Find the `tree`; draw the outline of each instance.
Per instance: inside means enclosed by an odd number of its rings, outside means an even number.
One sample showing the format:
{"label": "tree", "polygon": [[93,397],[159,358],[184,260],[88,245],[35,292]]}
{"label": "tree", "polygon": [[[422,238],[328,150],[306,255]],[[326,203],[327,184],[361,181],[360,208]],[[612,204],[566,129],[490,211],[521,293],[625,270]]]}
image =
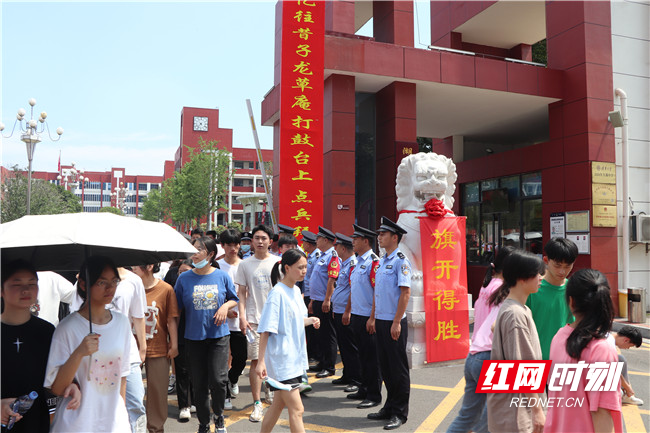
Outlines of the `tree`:
{"label": "tree", "polygon": [[[32,179],[31,192],[31,215],[41,215],[82,212],[81,200],[69,191],[59,186],[40,179]],[[24,172],[18,166],[14,166],[11,173],[3,179],[0,217],[3,222],[7,222],[26,216],[27,186],[28,180]]]}
{"label": "tree", "polygon": [[230,167],[231,154],[224,148],[218,149],[218,141],[206,142],[201,138],[196,148],[186,147],[190,153],[190,161],[182,167],[179,172],[175,172],[173,177],[163,182],[162,201],[162,206],[166,216],[171,218],[174,224],[187,224],[194,220],[198,221],[221,208],[226,208],[226,198],[232,174]]}
{"label": "tree", "polygon": [[98,210],[98,213],[112,213],[114,214],[123,216],[124,214],[122,210],[116,207],[108,206],[110,207],[103,207]]}
{"label": "tree", "polygon": [[547,49],[546,38],[532,45],[532,61],[538,63],[547,64]]}
{"label": "tree", "polygon": [[159,222],[163,221],[164,217],[162,202],[162,195],[160,190],[152,190],[146,197],[143,202],[141,218],[145,220]]}

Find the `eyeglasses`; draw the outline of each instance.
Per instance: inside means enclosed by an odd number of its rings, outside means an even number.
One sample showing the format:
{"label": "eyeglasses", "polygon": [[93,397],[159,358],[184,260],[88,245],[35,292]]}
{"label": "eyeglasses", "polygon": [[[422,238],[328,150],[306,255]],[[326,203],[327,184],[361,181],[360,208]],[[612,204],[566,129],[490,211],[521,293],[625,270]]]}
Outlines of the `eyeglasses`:
{"label": "eyeglasses", "polygon": [[108,287],[116,287],[121,281],[120,279],[116,278],[117,279],[109,280],[100,280],[96,282],[96,286],[101,289],[104,289]]}

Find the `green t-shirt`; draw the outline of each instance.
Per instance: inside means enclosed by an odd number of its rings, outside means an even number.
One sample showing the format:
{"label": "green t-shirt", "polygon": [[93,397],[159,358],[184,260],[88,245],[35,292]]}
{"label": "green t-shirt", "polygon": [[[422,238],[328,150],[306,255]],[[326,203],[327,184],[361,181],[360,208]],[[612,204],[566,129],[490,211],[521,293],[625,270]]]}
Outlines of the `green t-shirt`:
{"label": "green t-shirt", "polygon": [[549,283],[545,280],[542,281],[539,291],[528,296],[526,304],[531,310],[534,321],[536,325],[541,347],[543,360],[549,360],[550,347],[552,340],[558,330],[574,320],[565,297],[565,290],[568,278],[562,286],[556,286]]}

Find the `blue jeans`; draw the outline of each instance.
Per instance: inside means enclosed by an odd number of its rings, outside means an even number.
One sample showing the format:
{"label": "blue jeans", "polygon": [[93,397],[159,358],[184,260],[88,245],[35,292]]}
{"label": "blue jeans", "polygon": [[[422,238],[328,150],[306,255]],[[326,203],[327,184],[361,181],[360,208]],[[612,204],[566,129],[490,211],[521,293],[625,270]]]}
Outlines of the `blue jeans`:
{"label": "blue jeans", "polygon": [[142,377],[142,372],[139,363],[133,363],[131,366],[131,371],[128,377],[127,375],[126,394],[126,405],[129,417],[129,421],[131,425],[132,433],[138,433],[146,431],[146,412],[144,404],[144,398],[145,392]]}
{"label": "blue jeans", "polygon": [[464,374],[466,383],[462,406],[458,415],[447,430],[447,433],[466,433],[470,431],[478,433],[483,433],[488,432],[486,393],[475,393],[482,366],[484,360],[490,360],[491,356],[491,351],[486,351],[473,354],[469,354],[465,362]]}

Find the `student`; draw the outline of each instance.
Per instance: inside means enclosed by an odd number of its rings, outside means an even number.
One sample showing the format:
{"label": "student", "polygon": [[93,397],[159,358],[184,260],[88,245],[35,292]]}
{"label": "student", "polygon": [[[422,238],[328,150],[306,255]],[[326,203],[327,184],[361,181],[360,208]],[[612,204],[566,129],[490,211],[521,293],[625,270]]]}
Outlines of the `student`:
{"label": "student", "polygon": [[228,310],[236,305],[238,300],[233,283],[226,273],[216,268],[214,261],[217,249],[215,241],[208,237],[202,237],[191,242],[199,250],[191,257],[195,268],[178,276],[175,289],[179,309],[185,312],[185,325],[186,355],[189,363],[199,424],[199,433],[206,433],[210,431],[210,395],[212,399],[212,408],[216,433],[227,433],[223,414],[227,385],[227,372],[229,341],[229,330],[226,322]]}
{"label": "student", "polygon": [[[542,355],[536,327],[530,310],[525,304],[529,295],[538,291],[545,269],[544,261],[532,253],[515,249],[505,260],[503,267],[503,284],[493,296],[503,296],[508,293],[499,310],[494,329],[491,352],[491,360],[541,360]],[[488,427],[490,432],[509,432],[538,433],[543,430],[545,416],[540,403],[532,407],[511,405],[511,399],[524,397],[519,393],[491,393],[487,395],[488,418]],[[539,397],[539,394],[530,394],[525,397]]]}
{"label": "student", "polygon": [[642,336],[639,330],[630,326],[624,326],[617,332],[611,332],[608,336],[608,340],[615,348],[617,352],[619,362],[624,362],[621,374],[621,386],[623,393],[622,400],[622,404],[643,405],[643,400],[635,396],[635,393],[629,381],[626,358],[621,354],[620,349],[629,349],[633,347],[640,347],[642,343]]}
{"label": "student", "polygon": [[[553,364],[575,364],[582,361],[588,364],[598,362],[610,363],[619,361],[616,351],[606,339],[612,325],[614,310],[610,295],[610,288],[607,280],[601,272],[591,269],[584,269],[576,272],[572,277],[566,287],[566,300],[575,318],[574,322],[561,328],[552,340],[550,357]],[[560,390],[554,390],[553,382],[549,382],[549,398],[569,398],[584,399],[584,404],[558,407],[549,405],[545,427],[546,432],[622,432],[621,404],[618,388],[614,391],[584,391],[588,381],[586,371],[582,371],[577,391],[571,391],[568,385],[562,386]]]}
{"label": "student", "polygon": [[483,361],[491,358],[492,339],[493,335],[492,326],[495,322],[499,307],[508,293],[502,292],[501,296],[494,295],[503,283],[503,265],[506,259],[516,248],[505,246],[498,250],[494,262],[488,267],[480,293],[475,305],[475,312],[474,333],[471,340],[470,350],[465,363],[464,372],[466,384],[462,405],[459,413],[448,429],[447,433],[465,433],[471,430],[478,433],[488,432],[487,419],[487,408],[486,404],[487,394],[475,392],[482,367]]}
{"label": "student", "polygon": [[298,248],[298,242],[296,238],[292,235],[284,235],[279,238],[278,244],[278,249],[280,256],[285,252],[290,249]]}
{"label": "student", "polygon": [[571,271],[578,254],[578,248],[573,241],[563,238],[551,238],[544,247],[544,259],[547,269],[539,291],[528,297],[526,304],[531,311],[538,331],[543,360],[549,359],[550,344],[557,331],[565,325],[574,321],[565,299],[565,289],[567,282],[567,278]]}
{"label": "student", "polygon": [[[228,372],[228,385],[226,398],[224,407],[227,411],[233,408],[231,400],[239,394],[238,380],[246,365],[247,355],[247,341],[239,326],[238,307],[233,307],[228,312],[228,318],[227,320],[230,332],[230,349],[232,361],[231,366]],[[227,273],[233,282],[237,273],[239,265],[242,261],[240,257],[240,250],[241,234],[236,230],[232,229],[228,229],[222,232],[219,239],[225,250],[225,256],[217,262],[220,269]]]}
{"label": "student", "polygon": [[164,432],[164,425],[167,418],[167,395],[169,379],[169,362],[178,355],[177,323],[179,314],[174,289],[168,284],[154,276],[159,270],[159,263],[142,266],[135,266],[132,271],[141,278],[145,288],[147,303],[145,316],[147,347],[145,366],[147,380],[146,403],[147,429],[149,433]]}
{"label": "student", "polygon": [[[129,319],[121,313],[106,308],[113,300],[117,286],[120,282],[118,270],[109,258],[91,255],[80,268],[77,292],[84,301],[80,309],[60,322],[52,338],[44,386],[49,387],[54,394],[62,395],[64,389],[74,381],[81,387],[82,396],[79,409],[75,411],[59,410],[68,403],[66,398],[59,403],[50,431],[55,432],[129,432],[131,428],[125,404],[126,388],[126,377],[130,374],[131,326]],[[92,317],[93,333],[89,335],[89,317]]]}
{"label": "student", "polygon": [[[270,432],[277,421],[284,407],[288,407],[290,428],[293,433],[305,431],[302,420],[303,406],[297,386],[301,383],[303,372],[308,366],[305,335],[305,327],[311,325],[318,328],[320,321],[315,317],[307,317],[307,310],[295,282],[303,280],[306,273],[307,263],[305,254],[297,249],[291,249],[284,253],[280,262],[274,265],[271,278],[274,285],[268,296],[261,315],[258,328],[260,334],[259,357],[255,372],[260,380],[270,377],[284,384],[295,385],[290,391],[274,389],[277,393],[262,422],[261,432]],[[282,273],[282,281],[278,281]]]}
{"label": "student", "polygon": [[[260,398],[262,382],[254,372],[258,361],[259,337],[257,330],[262,310],[268,295],[273,286],[271,280],[271,272],[273,267],[281,258],[270,253],[269,248],[273,234],[272,230],[264,225],[258,225],[252,230],[253,237],[254,255],[242,261],[239,266],[235,280],[238,287],[238,293],[240,301],[238,305],[239,311],[240,328],[244,333],[251,332],[254,341],[248,343],[248,357],[251,362],[249,377],[254,404],[252,412],[249,418],[250,422],[260,422],[263,416],[263,409]],[[271,403],[273,397],[272,392],[265,387],[267,403]]]}
{"label": "student", "polygon": [[[48,414],[47,396],[43,387],[48,356],[54,328],[51,323],[32,315],[30,308],[38,299],[39,283],[36,271],[28,261],[16,260],[2,266],[1,289],[3,309],[1,319],[2,361],[1,365],[2,401],[1,415],[2,425],[7,425],[10,416],[15,416],[15,423],[12,431],[18,433],[37,433],[48,432],[50,427],[50,418]],[[17,398],[30,393],[36,391],[38,396],[30,410],[22,416],[12,411],[10,406]],[[62,393],[66,398],[72,391],[74,395],[66,409],[76,409],[80,404],[79,386],[73,383]]]}

